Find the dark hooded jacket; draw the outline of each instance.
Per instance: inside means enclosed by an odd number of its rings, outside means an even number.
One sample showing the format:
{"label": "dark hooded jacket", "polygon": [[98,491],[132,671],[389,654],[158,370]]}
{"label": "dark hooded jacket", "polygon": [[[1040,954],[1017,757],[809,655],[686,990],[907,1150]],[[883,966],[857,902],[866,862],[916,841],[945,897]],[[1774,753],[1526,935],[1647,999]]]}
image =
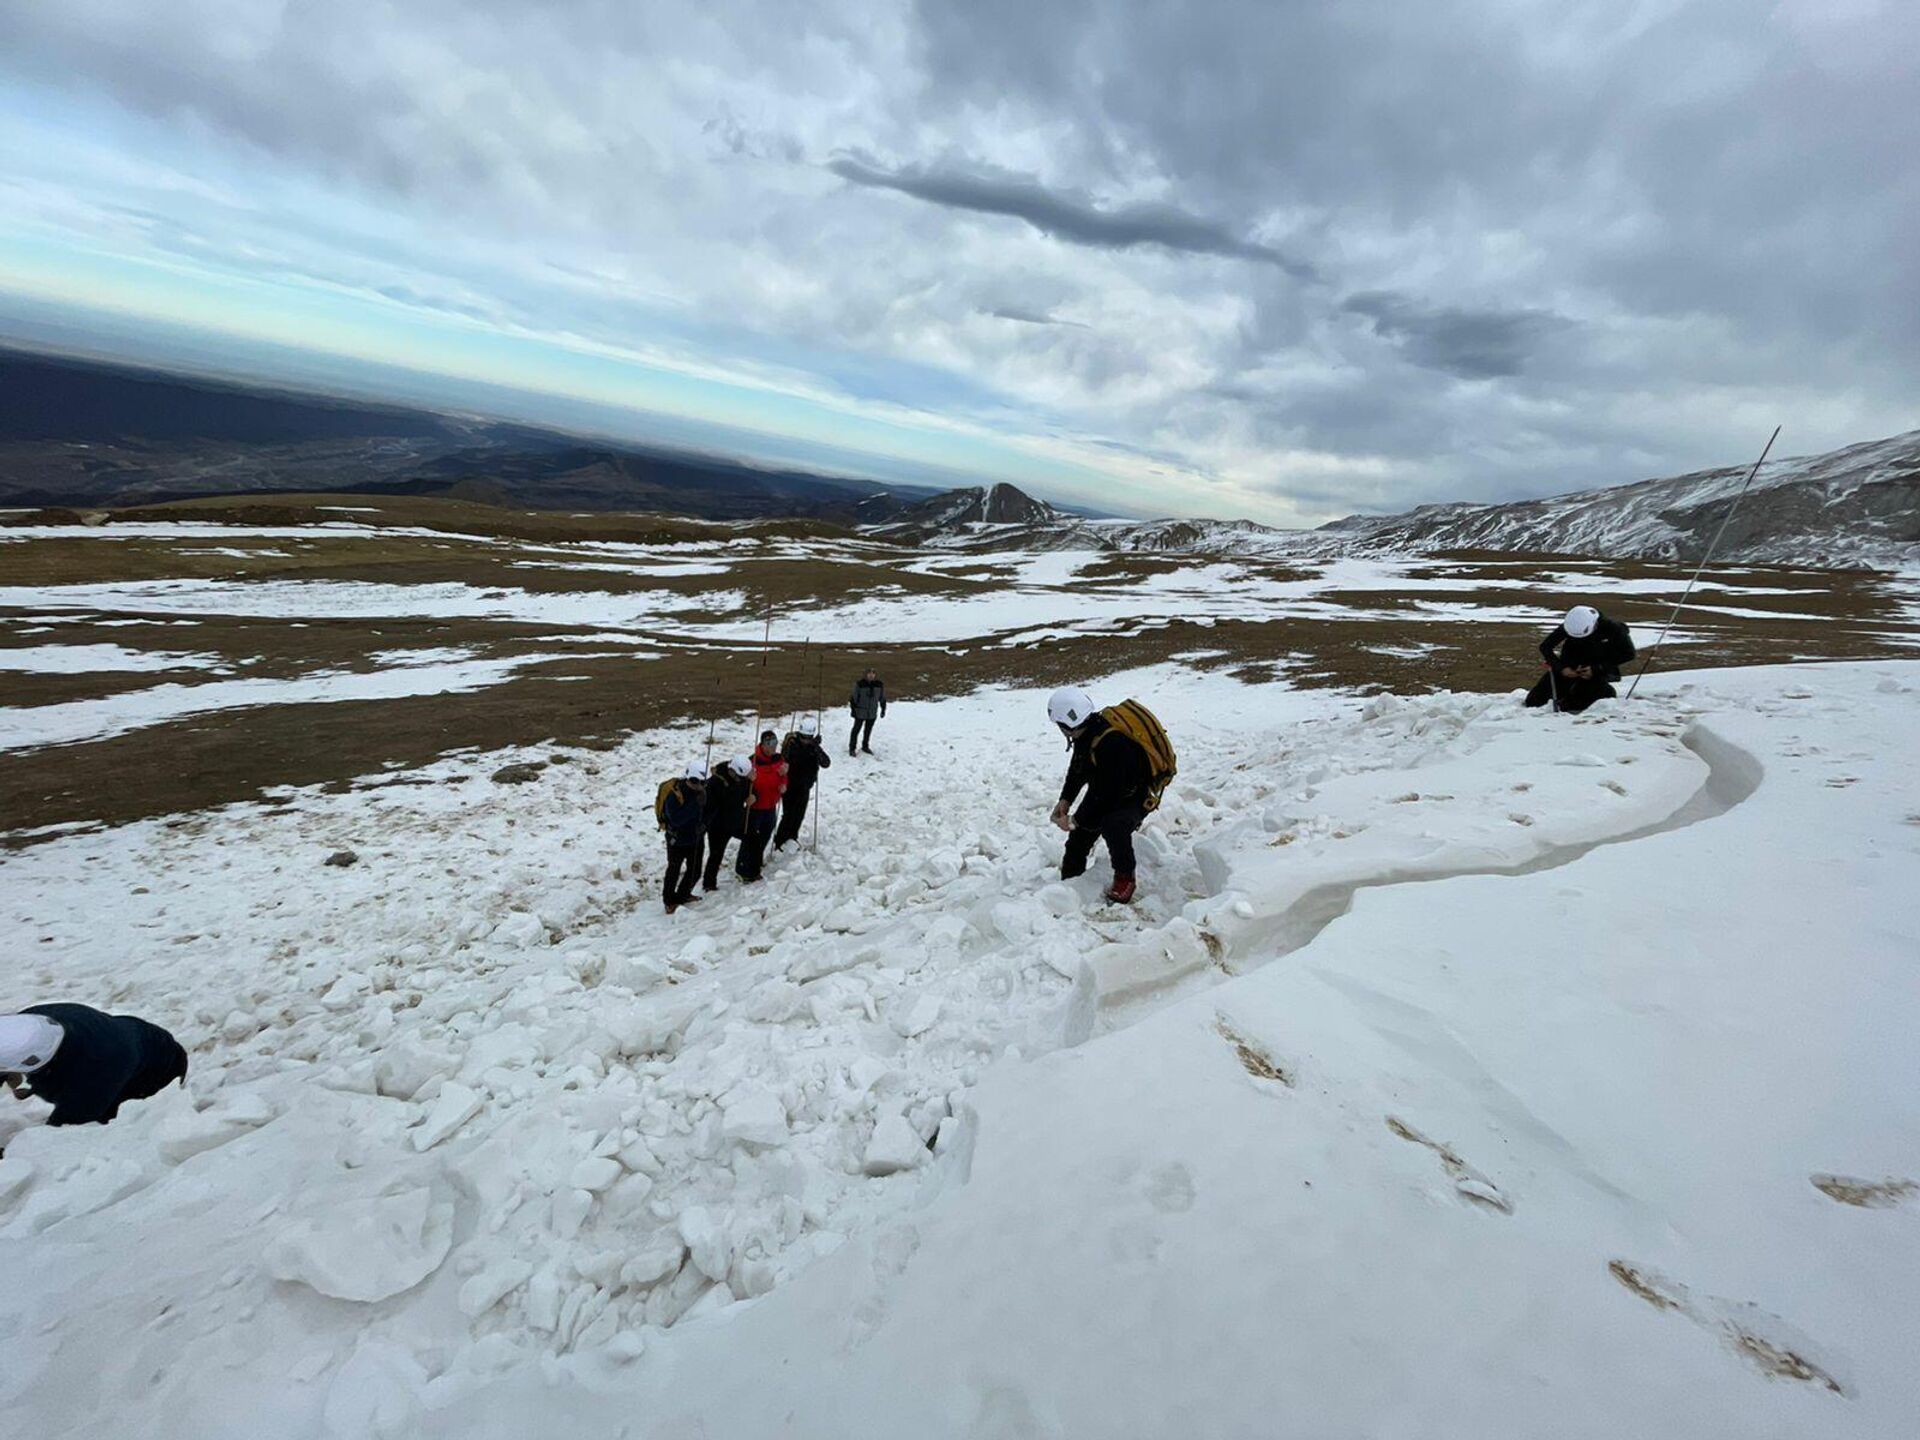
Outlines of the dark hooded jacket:
{"label": "dark hooded jacket", "polygon": [[38,1014],[59,1023],[64,1033],[59,1048],[48,1062],[26,1078],[34,1094],[55,1107],[48,1123],[55,1126],[104,1123],[114,1119],[123,1101],[147,1097],[186,1072],[188,1057],[169,1031],[133,1016],[115,1016],[78,1004],[52,1003],[26,1007],[21,1013]]}
{"label": "dark hooded jacket", "polygon": [[752,784],[748,776],[739,775],[730,762],[716,768],[708,782],[704,811],[706,829],[710,835],[738,838],[745,834],[746,812]]}
{"label": "dark hooded jacket", "polygon": [[1590,635],[1583,637],[1570,637],[1562,624],[1558,626],[1540,642],[1540,653],[1552,665],[1558,652],[1558,670],[1592,665],[1595,679],[1610,682],[1621,679],[1621,667],[1631,662],[1637,653],[1627,626],[1602,614]]}
{"label": "dark hooded jacket", "polygon": [[808,793],[816,784],[820,770],[831,767],[831,759],[825,751],[818,736],[803,735],[797,732],[788,735],[782,745],[781,754],[788,764],[788,793]]}
{"label": "dark hooded jacket", "polygon": [[685,779],[673,781],[662,804],[662,820],[669,844],[679,847],[699,845],[704,832],[705,808],[704,790]]}
{"label": "dark hooded jacket", "polygon": [[1070,765],[1060,799],[1070,806],[1083,789],[1087,792],[1074,818],[1082,827],[1097,828],[1111,813],[1122,806],[1143,805],[1153,782],[1152,765],[1147,753],[1132,737],[1112,727],[1103,715],[1095,714],[1073,739]]}

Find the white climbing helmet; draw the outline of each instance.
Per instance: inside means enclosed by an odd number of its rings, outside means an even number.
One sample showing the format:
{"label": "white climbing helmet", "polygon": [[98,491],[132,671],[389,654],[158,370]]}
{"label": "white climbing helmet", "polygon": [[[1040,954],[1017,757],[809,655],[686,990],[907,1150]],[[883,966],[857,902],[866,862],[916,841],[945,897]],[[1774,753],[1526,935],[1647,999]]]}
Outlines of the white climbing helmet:
{"label": "white climbing helmet", "polygon": [[685,773],[685,778],[690,781],[699,781],[704,782],[708,777],[708,770],[704,763],[696,761],[688,764]]}
{"label": "white climbing helmet", "polygon": [[1563,628],[1568,636],[1574,638],[1584,638],[1592,634],[1600,618],[1600,613],[1594,606],[1578,605],[1569,609],[1563,621]]}
{"label": "white climbing helmet", "polygon": [[1070,729],[1077,729],[1091,717],[1098,708],[1090,694],[1082,688],[1069,686],[1055,690],[1048,703],[1048,716],[1055,724]]}
{"label": "white climbing helmet", "polygon": [[798,723],[798,732],[804,736],[812,736],[816,734],[818,729],[817,722],[811,717],[802,717]]}
{"label": "white climbing helmet", "polygon": [[30,1074],[44,1066],[59,1048],[65,1032],[57,1022],[38,1014],[0,1014],[0,1073]]}
{"label": "white climbing helmet", "polygon": [[741,776],[751,776],[754,769],[753,761],[750,755],[743,754],[735,757],[730,763],[733,769]]}

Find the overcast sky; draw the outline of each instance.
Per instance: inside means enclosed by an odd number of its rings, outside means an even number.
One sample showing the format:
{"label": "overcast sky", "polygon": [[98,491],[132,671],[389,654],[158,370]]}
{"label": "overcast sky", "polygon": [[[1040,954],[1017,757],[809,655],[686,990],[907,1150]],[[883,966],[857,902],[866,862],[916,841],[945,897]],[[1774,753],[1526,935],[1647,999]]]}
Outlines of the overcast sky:
{"label": "overcast sky", "polygon": [[274,377],[402,365],[454,402],[518,393],[522,414],[920,483],[1009,479],[1055,498],[1141,513],[1242,515],[1290,525],[1447,499],[1510,499],[1742,460],[1778,422],[1792,454],[1920,426],[1920,6],[1905,0],[1348,1],[984,0],[634,3],[618,0],[10,0],[0,6],[0,335],[47,323],[104,351],[177,343]]}

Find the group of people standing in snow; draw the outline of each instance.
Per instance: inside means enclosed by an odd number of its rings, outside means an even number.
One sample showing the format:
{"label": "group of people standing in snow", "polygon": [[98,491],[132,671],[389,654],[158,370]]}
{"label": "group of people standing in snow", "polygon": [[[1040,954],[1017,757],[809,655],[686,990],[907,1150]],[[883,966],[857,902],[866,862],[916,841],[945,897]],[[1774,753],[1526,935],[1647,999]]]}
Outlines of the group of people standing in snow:
{"label": "group of people standing in snow", "polygon": [[[740,843],[734,869],[738,879],[749,884],[762,879],[767,853],[798,841],[821,772],[832,766],[815,718],[802,716],[783,740],[775,729],[762,729],[754,751],[711,767],[699,760],[658,788],[655,815],[666,838],[667,856],[662,895],[667,914],[694,902],[716,889],[729,845]],[[887,712],[886,689],[871,667],[855,682],[848,702],[852,723],[847,754],[871,754],[873,724]]]}
{"label": "group of people standing in snow", "polygon": [[[669,914],[717,888],[727,850],[738,841],[735,874],[745,883],[761,879],[767,851],[798,841],[820,774],[832,766],[813,717],[802,717],[783,741],[774,729],[762,729],[754,751],[713,768],[697,762],[659,788],[655,809],[668,846],[662,898]],[[1085,873],[1096,845],[1105,844],[1113,872],[1104,898],[1123,905],[1134,900],[1137,884],[1134,838],[1176,774],[1175,751],[1160,720],[1135,699],[1102,708],[1082,687],[1055,690],[1047,704],[1048,717],[1068,743],[1068,770],[1050,819],[1066,836],[1059,874],[1069,880]],[[77,1004],[47,1004],[0,1016],[0,1077],[16,1095],[36,1095],[54,1105],[49,1124],[106,1123],[129,1100],[146,1098],[187,1075],[188,1055],[169,1032],[134,1016],[114,1016]],[[1574,606],[1539,645],[1545,671],[1524,704],[1575,714],[1616,693],[1614,685],[1637,652],[1627,626],[1584,604]],[[887,710],[886,688],[871,668],[855,683],[849,698],[849,755],[869,754],[873,725]]]}

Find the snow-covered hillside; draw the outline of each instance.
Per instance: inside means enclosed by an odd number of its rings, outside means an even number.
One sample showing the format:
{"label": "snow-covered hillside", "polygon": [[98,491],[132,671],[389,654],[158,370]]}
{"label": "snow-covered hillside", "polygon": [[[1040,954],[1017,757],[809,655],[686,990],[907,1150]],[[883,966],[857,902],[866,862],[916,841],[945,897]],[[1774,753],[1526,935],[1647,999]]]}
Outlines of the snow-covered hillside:
{"label": "snow-covered hillside", "polygon": [[[1156,553],[1323,557],[1349,554],[1400,555],[1452,551],[1498,551],[1688,561],[1701,556],[1750,467],[1743,465],[1535,500],[1488,505],[1440,504],[1390,516],[1354,516],[1311,531],[1280,530],[1241,520],[1090,520],[1068,515],[1021,496],[1032,512],[1010,506],[997,523],[981,523],[976,491],[960,491],[923,504],[921,523],[910,529],[870,527],[875,537],[959,550],[1108,550]],[[1920,430],[1811,457],[1772,460],[1763,466],[1734,516],[1716,558],[1723,562],[1893,569],[1920,563]]]}
{"label": "snow-covered hillside", "polygon": [[[1739,466],[1538,500],[1497,505],[1439,505],[1389,517],[1353,517],[1315,532],[1315,548],[1388,551],[1501,550],[1688,560],[1699,556],[1720,525],[1751,466]],[[1729,524],[1717,558],[1729,562],[1892,568],[1920,559],[1920,430],[1819,455],[1773,460],[1762,466]]]}
{"label": "snow-covered hillside", "polygon": [[652,787],[704,742],[687,728],[572,757],[529,785],[413,784],[472,772],[459,758],[372,792],[320,793],[55,841],[4,859],[4,1004],[87,998],[173,1025],[194,1052],[191,1087],[130,1108],[111,1129],[45,1130],[17,1106],[0,1175],[0,1409],[33,1434],[251,1436],[769,1435],[1902,1436],[1912,1433],[1920,1262],[1920,1107],[1912,1083],[1920,797],[1909,754],[1920,666],[1893,663],[1652,677],[1634,703],[1568,720],[1487,696],[1356,699],[1155,668],[1101,685],[1154,703],[1179,743],[1182,775],[1143,840],[1142,902],[1125,912],[1098,902],[1106,868],[1063,885],[1046,814],[1063,759],[1032,691],[896,707],[876,736],[882,756],[827,772],[820,846],[671,918],[660,912]]}

